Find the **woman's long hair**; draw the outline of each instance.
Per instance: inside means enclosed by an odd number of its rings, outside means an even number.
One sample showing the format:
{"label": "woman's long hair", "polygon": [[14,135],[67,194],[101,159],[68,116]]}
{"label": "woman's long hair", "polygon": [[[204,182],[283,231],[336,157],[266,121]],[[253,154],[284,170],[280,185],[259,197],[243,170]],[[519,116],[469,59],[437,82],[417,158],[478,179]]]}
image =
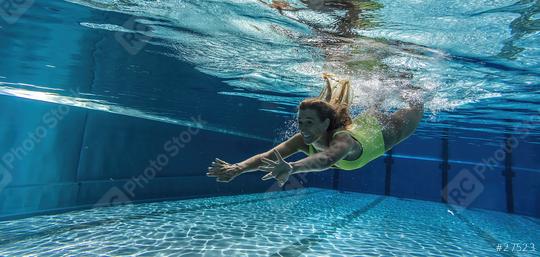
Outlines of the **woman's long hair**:
{"label": "woman's long hair", "polygon": [[326,82],[325,86],[322,90],[318,98],[313,98],[302,101],[299,107],[300,110],[311,109],[316,110],[321,121],[323,121],[328,118],[331,121],[327,132],[341,128],[347,128],[353,123],[349,113],[349,107],[352,101],[352,92],[349,80],[340,80],[334,79],[333,75],[325,73],[323,76]]}

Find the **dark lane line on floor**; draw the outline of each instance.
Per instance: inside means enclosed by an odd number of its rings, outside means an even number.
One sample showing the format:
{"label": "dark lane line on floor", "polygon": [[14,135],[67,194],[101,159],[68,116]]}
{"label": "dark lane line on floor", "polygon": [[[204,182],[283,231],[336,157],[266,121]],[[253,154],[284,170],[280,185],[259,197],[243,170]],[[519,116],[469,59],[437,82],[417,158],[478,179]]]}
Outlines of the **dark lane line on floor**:
{"label": "dark lane line on floor", "polygon": [[271,197],[265,197],[249,200],[227,203],[205,206],[199,206],[172,210],[158,211],[148,213],[133,215],[119,219],[109,219],[94,221],[71,225],[46,229],[38,232],[17,236],[13,236],[7,239],[0,239],[0,246],[36,238],[47,237],[73,231],[106,225],[114,224],[119,222],[123,222],[127,220],[141,220],[150,217],[154,218],[157,216],[182,213],[211,209],[234,206],[271,200],[276,200],[299,196],[304,196],[318,194],[327,190],[304,193],[297,193],[296,190],[284,191],[287,192],[292,192],[285,196]]}
{"label": "dark lane line on floor", "polygon": [[[457,218],[468,226],[477,236],[485,241],[490,245],[493,246],[494,251],[496,249],[498,245],[505,245],[499,241],[488,233],[483,230],[479,227],[475,225],[464,217],[464,216],[460,214],[458,210],[454,209],[452,205],[447,204],[447,206],[454,214]],[[511,252],[502,251],[498,251],[499,254],[506,257],[512,257],[517,256]]]}
{"label": "dark lane line on floor", "polygon": [[[324,241],[318,237],[320,234],[315,233],[305,238],[301,239],[289,246],[282,249],[276,253],[271,255],[272,257],[287,256],[287,257],[298,256],[305,252],[311,247]],[[348,214],[331,224],[329,225],[332,229],[332,233],[326,235],[332,235],[336,233],[338,228],[342,228],[346,226],[350,223],[355,219],[359,217],[363,214],[377,206],[387,197],[384,196],[380,196],[362,208],[352,212],[353,213]]]}

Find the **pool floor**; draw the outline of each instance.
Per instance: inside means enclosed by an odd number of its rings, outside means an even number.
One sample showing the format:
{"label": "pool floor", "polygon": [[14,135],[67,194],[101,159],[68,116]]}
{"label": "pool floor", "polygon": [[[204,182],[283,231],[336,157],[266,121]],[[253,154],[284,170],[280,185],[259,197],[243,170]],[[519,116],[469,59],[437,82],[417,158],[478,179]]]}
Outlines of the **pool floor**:
{"label": "pool floor", "polygon": [[[307,188],[289,191],[129,205],[78,211],[55,215],[39,216],[16,220],[0,222],[0,256],[38,255],[43,256],[276,256],[517,256],[540,256],[540,250],[531,250],[531,244],[540,249],[540,219],[488,211],[454,210],[443,204],[398,198],[314,188]],[[521,251],[511,249],[513,245],[520,243]],[[503,244],[499,252],[496,248],[498,244]],[[524,244],[530,245],[524,252]]]}

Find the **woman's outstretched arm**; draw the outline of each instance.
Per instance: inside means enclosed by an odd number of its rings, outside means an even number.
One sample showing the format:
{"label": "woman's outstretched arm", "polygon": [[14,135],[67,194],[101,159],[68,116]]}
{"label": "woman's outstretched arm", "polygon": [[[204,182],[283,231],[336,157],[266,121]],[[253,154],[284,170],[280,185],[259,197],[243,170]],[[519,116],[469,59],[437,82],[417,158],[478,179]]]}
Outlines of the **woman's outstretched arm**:
{"label": "woman's outstretched arm", "polygon": [[331,141],[328,149],[324,151],[316,153],[298,161],[290,163],[293,169],[291,174],[322,171],[328,169],[337,162],[347,156],[356,143],[352,137],[346,133],[340,133],[335,136]]}
{"label": "woman's outstretched arm", "polygon": [[262,170],[268,172],[262,179],[266,180],[271,178],[275,178],[281,186],[285,184],[291,174],[322,171],[329,168],[338,161],[346,157],[356,143],[352,137],[346,133],[340,133],[335,136],[330,143],[329,148],[324,151],[311,155],[299,161],[288,163],[282,158],[278,152],[274,152],[274,154],[276,161],[265,159],[267,158],[261,160],[267,165],[259,168]]}
{"label": "woman's outstretched arm", "polygon": [[265,165],[261,159],[275,159],[273,152],[278,151],[283,156],[287,157],[299,151],[307,152],[307,146],[304,142],[301,134],[298,133],[293,136],[284,142],[266,152],[255,155],[245,160],[235,164],[230,164],[217,158],[208,169],[207,175],[213,177],[217,177],[217,181],[222,182],[229,182],[237,176],[243,173],[252,172],[258,170],[261,166]]}

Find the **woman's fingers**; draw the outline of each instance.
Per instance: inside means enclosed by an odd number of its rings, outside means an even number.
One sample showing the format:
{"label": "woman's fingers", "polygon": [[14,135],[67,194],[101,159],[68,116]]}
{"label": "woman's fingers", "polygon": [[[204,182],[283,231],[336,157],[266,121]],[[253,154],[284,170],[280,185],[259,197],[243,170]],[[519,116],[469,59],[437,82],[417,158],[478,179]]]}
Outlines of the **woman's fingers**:
{"label": "woman's fingers", "polygon": [[230,171],[231,170],[227,168],[227,166],[219,164],[213,164],[212,166],[208,167],[208,173],[206,174],[213,175],[220,175]]}
{"label": "woman's fingers", "polygon": [[264,157],[261,159],[262,162],[268,165],[277,165],[277,162],[274,161]]}
{"label": "woman's fingers", "polygon": [[210,177],[214,177],[222,175],[223,174],[219,174],[219,172],[213,171],[209,171],[205,174]]}
{"label": "woman's fingers", "polygon": [[208,167],[208,171],[211,172],[218,172],[222,170],[220,167],[212,166],[213,167]]}
{"label": "woman's fingers", "polygon": [[212,166],[213,168],[221,170],[228,166],[230,166],[231,165],[226,162],[217,158],[216,157],[214,162],[212,162]]}
{"label": "woman's fingers", "polygon": [[272,178],[273,178],[273,174],[271,173],[269,173],[262,177],[262,180],[268,180]]}
{"label": "woman's fingers", "polygon": [[217,170],[221,169],[222,166],[220,165],[216,165],[214,164],[210,166],[209,165],[208,169],[212,169]]}
{"label": "woman's fingers", "polygon": [[262,166],[258,168],[260,169],[259,170],[267,172],[272,172],[274,171],[274,167],[270,166]]}
{"label": "woman's fingers", "polygon": [[217,169],[213,167],[209,167],[207,173],[206,173],[207,175],[216,176],[223,174],[223,171],[219,169]]}
{"label": "woman's fingers", "polygon": [[219,162],[217,163],[226,164],[230,164],[218,158],[215,158],[215,161]]}
{"label": "woman's fingers", "polygon": [[280,151],[278,151],[274,149],[274,154],[279,162],[283,162],[284,161],[282,157],[279,152]]}

